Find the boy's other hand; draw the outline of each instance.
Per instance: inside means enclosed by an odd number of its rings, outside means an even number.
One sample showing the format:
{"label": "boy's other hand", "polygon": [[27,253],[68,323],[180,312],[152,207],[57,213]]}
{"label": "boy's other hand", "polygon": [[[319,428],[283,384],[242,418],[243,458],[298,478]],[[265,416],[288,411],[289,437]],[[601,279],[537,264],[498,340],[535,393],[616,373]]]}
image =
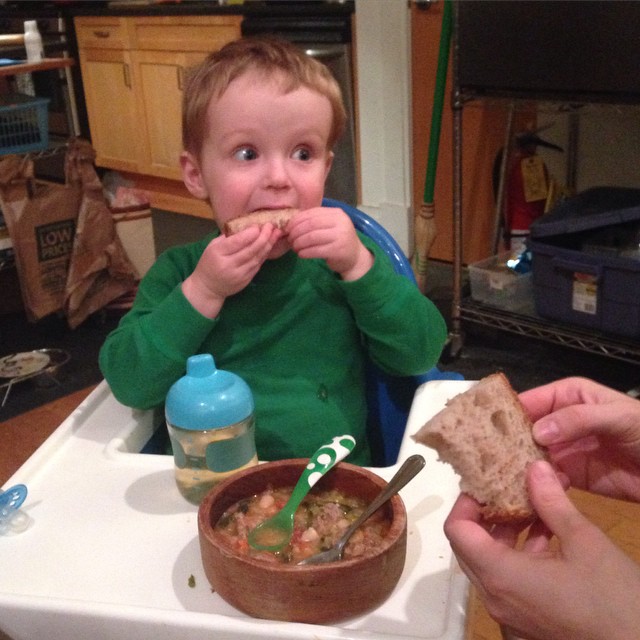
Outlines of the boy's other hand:
{"label": "boy's other hand", "polygon": [[193,307],[206,317],[216,318],[226,298],[242,290],[249,284],[264,262],[275,244],[284,233],[269,223],[262,227],[252,226],[232,236],[221,235],[213,239],[206,248],[193,272],[182,284],[182,291]]}
{"label": "boy's other hand", "polygon": [[358,279],[367,273],[374,263],[373,256],[360,240],[349,216],[340,208],[319,207],[299,212],[289,223],[286,230],[291,248],[302,258],[319,258],[325,260],[330,269],[338,273],[344,281],[350,281]]}

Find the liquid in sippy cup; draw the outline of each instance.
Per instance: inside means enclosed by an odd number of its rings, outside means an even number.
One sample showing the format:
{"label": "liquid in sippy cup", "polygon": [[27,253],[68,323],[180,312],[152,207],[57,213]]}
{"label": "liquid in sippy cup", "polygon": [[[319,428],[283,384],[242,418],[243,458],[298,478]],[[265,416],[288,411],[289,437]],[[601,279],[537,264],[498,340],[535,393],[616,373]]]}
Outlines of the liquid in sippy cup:
{"label": "liquid in sippy cup", "polygon": [[216,368],[213,357],[209,354],[200,354],[188,358],[186,375],[178,380],[170,389],[165,403],[165,415],[173,450],[176,483],[181,494],[190,502],[198,505],[212,487],[234,473],[258,463],[255,445],[254,400],[248,385],[236,374]]}

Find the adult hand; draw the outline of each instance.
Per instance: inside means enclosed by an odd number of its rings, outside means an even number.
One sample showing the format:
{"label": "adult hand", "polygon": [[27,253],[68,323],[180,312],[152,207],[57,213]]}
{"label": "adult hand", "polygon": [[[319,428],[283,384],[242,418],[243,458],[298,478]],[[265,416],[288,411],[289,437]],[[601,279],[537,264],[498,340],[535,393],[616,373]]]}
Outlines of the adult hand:
{"label": "adult hand", "polygon": [[261,227],[254,225],[229,237],[222,235],[215,238],[208,244],[192,274],[182,283],[182,291],[194,308],[207,317],[213,318],[217,316],[226,298],[242,290],[249,284],[268,256],[276,242],[282,237],[282,232],[269,223]]}
{"label": "adult hand", "polygon": [[347,281],[355,280],[367,273],[373,264],[374,257],[361,242],[350,218],[342,209],[318,207],[298,213],[289,223],[286,229],[291,247],[302,258],[323,258],[329,267]]}
{"label": "adult hand", "polygon": [[[519,551],[514,548],[519,530],[502,524],[487,531],[482,521],[478,503],[464,493],[459,497],[445,523],[445,532],[463,569],[477,589],[489,612],[497,621],[522,637],[537,640],[629,640],[637,638],[640,627],[640,567],[625,555],[596,527],[580,514],[568,498],[561,483],[547,462],[535,462],[528,469],[528,482],[532,503],[542,521],[531,528],[530,534]],[[549,547],[549,532],[557,537],[555,546]]]}
{"label": "adult hand", "polygon": [[561,380],[521,393],[519,397],[534,422],[533,434],[538,443],[547,447],[554,466],[568,477],[572,486],[621,499],[629,499],[640,502],[640,401],[587,379],[574,377]]}

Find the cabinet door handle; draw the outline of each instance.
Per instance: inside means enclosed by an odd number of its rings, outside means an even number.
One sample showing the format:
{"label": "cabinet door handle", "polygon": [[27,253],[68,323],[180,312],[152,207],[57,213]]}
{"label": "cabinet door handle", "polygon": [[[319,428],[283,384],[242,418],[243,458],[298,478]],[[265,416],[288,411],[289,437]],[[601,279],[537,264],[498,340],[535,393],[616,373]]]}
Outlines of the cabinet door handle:
{"label": "cabinet door handle", "polygon": [[123,74],[125,86],[128,88],[131,88],[131,81],[129,65],[128,63],[124,63],[123,68]]}
{"label": "cabinet door handle", "polygon": [[177,83],[178,89],[179,91],[183,91],[184,85],[184,69],[182,66],[178,66],[177,69]]}
{"label": "cabinet door handle", "polygon": [[93,34],[96,38],[105,39],[109,38],[110,37],[110,33],[109,31],[101,30],[95,30],[94,29]]}

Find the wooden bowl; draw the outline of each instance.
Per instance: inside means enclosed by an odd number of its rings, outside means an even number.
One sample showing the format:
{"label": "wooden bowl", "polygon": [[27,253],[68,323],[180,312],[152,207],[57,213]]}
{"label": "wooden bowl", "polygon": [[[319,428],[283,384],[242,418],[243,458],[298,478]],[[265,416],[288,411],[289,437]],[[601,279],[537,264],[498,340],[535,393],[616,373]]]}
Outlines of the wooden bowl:
{"label": "wooden bowl", "polygon": [[[382,507],[392,524],[381,548],[372,555],[320,565],[303,565],[272,564],[235,554],[220,538],[214,528],[221,515],[237,501],[261,492],[269,485],[274,488],[294,486],[309,460],[305,459],[289,459],[262,464],[238,473],[219,484],[206,495],[199,508],[198,521],[200,548],[205,573],[214,591],[230,604],[253,617],[320,624],[333,623],[360,615],[380,605],[393,591],[403,571],[406,553],[407,517],[402,499],[396,495]],[[386,481],[366,469],[341,462],[315,485],[320,490],[337,489],[349,495],[361,497],[368,503],[387,485]]]}

